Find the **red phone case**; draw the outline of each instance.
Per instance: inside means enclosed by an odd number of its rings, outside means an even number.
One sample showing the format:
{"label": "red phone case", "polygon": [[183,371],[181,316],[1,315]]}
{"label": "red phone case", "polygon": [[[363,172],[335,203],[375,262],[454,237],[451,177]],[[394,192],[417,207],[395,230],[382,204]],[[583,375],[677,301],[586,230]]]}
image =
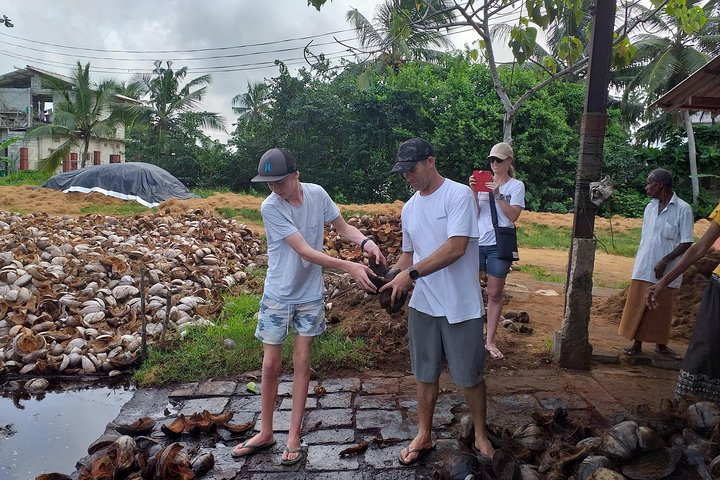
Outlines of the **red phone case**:
{"label": "red phone case", "polygon": [[487,187],[486,189],[485,183],[492,182],[493,178],[491,172],[487,171],[479,170],[475,170],[472,174],[475,181],[475,192],[491,192]]}

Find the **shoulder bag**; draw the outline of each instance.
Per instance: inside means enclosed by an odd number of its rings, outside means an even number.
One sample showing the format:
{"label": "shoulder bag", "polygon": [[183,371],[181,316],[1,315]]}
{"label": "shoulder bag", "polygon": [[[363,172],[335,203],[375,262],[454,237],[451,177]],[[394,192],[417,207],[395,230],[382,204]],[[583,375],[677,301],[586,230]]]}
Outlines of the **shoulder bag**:
{"label": "shoulder bag", "polygon": [[503,260],[518,261],[519,259],[517,240],[516,229],[512,227],[502,227],[498,226],[498,222],[497,213],[494,195],[491,191],[489,194],[489,201],[493,226],[495,231],[497,248],[498,248],[498,259]]}

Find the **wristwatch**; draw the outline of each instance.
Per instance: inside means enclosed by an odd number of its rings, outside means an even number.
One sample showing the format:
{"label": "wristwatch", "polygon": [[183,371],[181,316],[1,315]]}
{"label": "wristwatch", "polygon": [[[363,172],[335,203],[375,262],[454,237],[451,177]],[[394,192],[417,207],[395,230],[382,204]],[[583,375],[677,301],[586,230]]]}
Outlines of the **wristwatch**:
{"label": "wristwatch", "polygon": [[506,200],[506,198],[504,194],[500,193],[496,196],[496,200]]}
{"label": "wristwatch", "polygon": [[418,279],[421,276],[419,272],[412,266],[411,266],[407,268],[409,276],[413,281]]}

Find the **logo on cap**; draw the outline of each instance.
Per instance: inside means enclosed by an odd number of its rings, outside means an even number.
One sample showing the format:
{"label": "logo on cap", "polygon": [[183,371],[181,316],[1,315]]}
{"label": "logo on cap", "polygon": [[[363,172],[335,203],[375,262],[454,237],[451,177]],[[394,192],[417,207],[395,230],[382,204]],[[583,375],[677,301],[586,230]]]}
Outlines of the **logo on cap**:
{"label": "logo on cap", "polygon": [[271,172],[271,163],[269,162],[267,162],[264,167],[264,171],[267,172]]}

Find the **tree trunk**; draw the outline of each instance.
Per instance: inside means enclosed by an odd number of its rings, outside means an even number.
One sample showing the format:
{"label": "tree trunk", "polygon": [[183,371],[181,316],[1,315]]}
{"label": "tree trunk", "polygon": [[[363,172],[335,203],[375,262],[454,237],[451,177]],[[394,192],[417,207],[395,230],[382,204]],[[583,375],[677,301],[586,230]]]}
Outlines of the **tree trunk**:
{"label": "tree trunk", "polygon": [[697,203],[699,195],[699,182],[697,168],[697,155],[695,143],[694,132],[690,115],[689,110],[683,110],[682,113],[683,120],[685,124],[688,142],[688,156],[690,171],[690,176],[692,192],[692,202],[693,204]]}
{"label": "tree trunk", "polygon": [[82,154],[81,164],[81,168],[85,168],[89,159],[89,140],[87,137],[84,141],[84,146]]}
{"label": "tree trunk", "polygon": [[513,109],[508,110],[506,107],[506,111],[504,115],[503,126],[503,142],[507,143],[512,145],[512,124],[516,111]]}

